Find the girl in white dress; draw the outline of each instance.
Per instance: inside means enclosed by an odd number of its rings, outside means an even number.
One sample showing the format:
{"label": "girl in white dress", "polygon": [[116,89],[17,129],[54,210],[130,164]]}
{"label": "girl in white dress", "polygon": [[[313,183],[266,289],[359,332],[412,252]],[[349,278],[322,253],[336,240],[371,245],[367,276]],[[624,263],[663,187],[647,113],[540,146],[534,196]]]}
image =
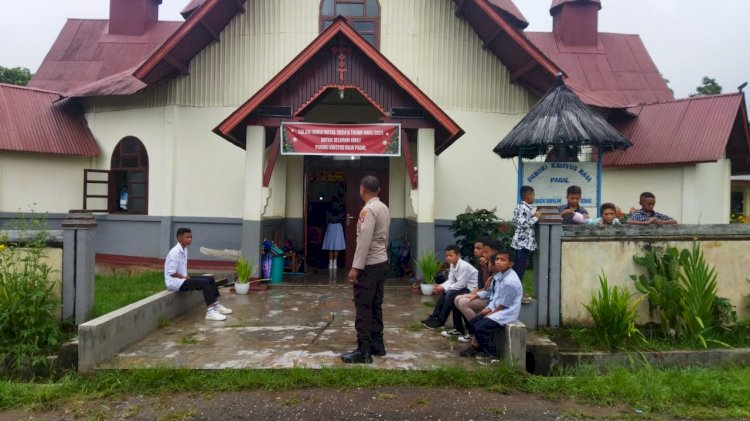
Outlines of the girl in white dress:
{"label": "girl in white dress", "polygon": [[337,262],[339,251],[346,249],[345,238],[340,216],[336,215],[336,216],[329,214],[327,219],[328,219],[327,227],[325,232],[322,249],[329,251],[329,269],[337,269]]}

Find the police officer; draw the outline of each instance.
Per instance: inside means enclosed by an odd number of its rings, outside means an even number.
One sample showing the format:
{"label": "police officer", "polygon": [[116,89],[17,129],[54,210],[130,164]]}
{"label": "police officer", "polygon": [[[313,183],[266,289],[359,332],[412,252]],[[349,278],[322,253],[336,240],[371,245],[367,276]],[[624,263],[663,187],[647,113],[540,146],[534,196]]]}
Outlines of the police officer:
{"label": "police officer", "polygon": [[380,201],[378,196],[380,189],[379,180],[373,176],[364,176],[360,184],[360,196],[365,203],[357,221],[357,241],[352,268],[348,275],[348,283],[353,285],[356,314],[355,328],[357,333],[357,350],[342,354],[341,358],[344,363],[372,363],[372,355],[381,356],[386,355],[383,339],[382,305],[384,293],[385,278],[388,270],[387,249],[390,220],[390,213],[388,207]]}

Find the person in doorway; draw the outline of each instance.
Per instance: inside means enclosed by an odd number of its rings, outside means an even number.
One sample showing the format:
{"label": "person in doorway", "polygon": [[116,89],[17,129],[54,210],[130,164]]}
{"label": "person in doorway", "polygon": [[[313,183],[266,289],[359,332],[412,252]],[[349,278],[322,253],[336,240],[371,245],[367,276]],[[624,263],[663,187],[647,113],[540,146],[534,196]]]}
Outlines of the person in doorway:
{"label": "person in doorway", "polygon": [[562,224],[576,224],[585,223],[589,216],[588,211],[580,205],[582,190],[579,186],[572,185],[567,188],[566,197],[567,203],[559,206],[558,211],[562,219]]}
{"label": "person in doorway", "polygon": [[177,243],[166,256],[164,267],[165,284],[168,290],[173,291],[188,291],[199,290],[203,292],[205,303],[207,307],[206,320],[217,321],[221,321],[226,320],[226,315],[232,313],[232,310],[220,304],[218,299],[220,295],[215,280],[212,276],[199,276],[189,277],[187,268],[188,258],[187,247],[191,245],[192,241],[192,231],[188,228],[179,228],[177,231]]}
{"label": "person in doorway", "polygon": [[538,221],[541,215],[540,210],[534,211],[531,206],[534,202],[535,198],[535,193],[533,187],[529,186],[522,186],[520,190],[521,202],[515,209],[513,214],[512,221],[515,226],[515,231],[511,246],[516,251],[515,261],[516,273],[521,280],[528,265],[528,260],[529,256],[537,247],[534,230],[534,226]]}
{"label": "person in doorway", "polygon": [[[431,316],[421,322],[424,327],[431,328],[443,327],[453,307],[453,303],[456,297],[476,289],[478,285],[478,271],[469,263],[461,259],[460,250],[457,245],[448,245],[445,250],[445,261],[450,265],[448,279],[440,285],[435,285],[433,292],[439,294],[434,310]],[[443,332],[443,336],[461,336],[461,332],[454,327],[452,330]]]}
{"label": "person in doorway", "polygon": [[631,214],[627,222],[628,224],[639,225],[644,225],[653,224],[660,225],[677,224],[677,221],[673,218],[667,215],[654,211],[655,203],[656,202],[654,193],[649,192],[643,192],[640,196],[640,201],[641,209],[637,210],[635,208],[631,208]]}
{"label": "person in doorway", "polygon": [[329,269],[334,270],[338,268],[338,259],[339,251],[346,249],[345,238],[340,215],[333,215],[329,213],[327,216],[327,226],[322,245],[322,250],[328,250],[329,258]]}
{"label": "person in doorway", "polygon": [[386,356],[386,350],[384,344],[382,307],[385,279],[388,269],[387,247],[390,224],[390,212],[387,206],[379,200],[380,184],[375,176],[364,176],[360,183],[360,196],[365,204],[359,215],[357,226],[357,240],[352,267],[348,275],[348,281],[353,287],[353,294],[356,312],[355,327],[357,334],[357,348],[353,351],[342,354],[341,358],[344,363],[373,363],[372,356]]}
{"label": "person in doorway", "polygon": [[502,330],[508,324],[518,320],[520,312],[523,289],[520,279],[512,268],[514,264],[511,251],[500,251],[496,257],[496,266],[498,271],[493,278],[491,285],[493,290],[487,306],[475,317],[470,322],[471,326],[475,336],[471,346],[460,352],[460,356],[469,357],[484,354],[488,360],[498,355],[498,351],[493,342],[493,335]]}

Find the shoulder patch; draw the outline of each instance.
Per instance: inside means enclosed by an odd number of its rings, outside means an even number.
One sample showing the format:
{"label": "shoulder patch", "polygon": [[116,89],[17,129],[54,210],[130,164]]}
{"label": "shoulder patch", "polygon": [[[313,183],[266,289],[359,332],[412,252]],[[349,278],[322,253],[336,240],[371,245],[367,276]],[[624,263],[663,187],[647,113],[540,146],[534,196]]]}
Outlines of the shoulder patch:
{"label": "shoulder patch", "polygon": [[365,219],[367,214],[367,210],[366,209],[362,209],[360,213],[359,220],[360,222],[364,222]]}

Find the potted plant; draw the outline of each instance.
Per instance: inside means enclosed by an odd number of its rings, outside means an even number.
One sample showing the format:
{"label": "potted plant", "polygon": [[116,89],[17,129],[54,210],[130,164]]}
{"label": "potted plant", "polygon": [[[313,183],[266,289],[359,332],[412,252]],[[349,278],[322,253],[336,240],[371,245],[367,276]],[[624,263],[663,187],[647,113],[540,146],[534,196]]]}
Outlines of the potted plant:
{"label": "potted plant", "polygon": [[435,278],[439,271],[441,264],[434,252],[430,251],[427,251],[420,256],[415,262],[422,276],[420,286],[423,295],[431,295],[433,291]]}
{"label": "potted plant", "polygon": [[250,286],[249,281],[250,276],[255,273],[256,267],[254,262],[242,256],[237,260],[236,265],[236,269],[237,279],[234,286],[236,294],[247,294]]}

